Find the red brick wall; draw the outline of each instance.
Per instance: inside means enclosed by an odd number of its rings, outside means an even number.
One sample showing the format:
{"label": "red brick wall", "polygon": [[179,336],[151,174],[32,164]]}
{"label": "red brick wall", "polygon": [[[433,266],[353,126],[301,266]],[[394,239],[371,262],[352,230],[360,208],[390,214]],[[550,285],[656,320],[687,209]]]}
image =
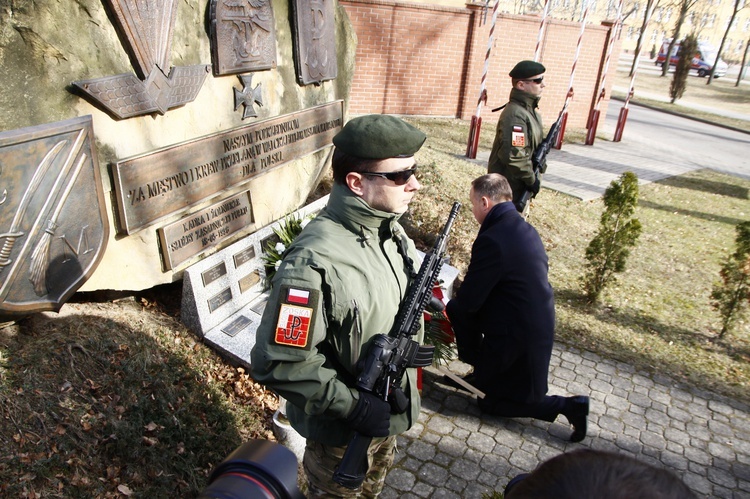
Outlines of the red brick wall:
{"label": "red brick wall", "polygon": [[[358,39],[349,111],[354,114],[380,113],[469,119],[476,113],[492,21],[492,10],[487,11],[485,22],[481,7],[458,8],[379,0],[340,0],[352,23]],[[539,17],[498,14],[494,31],[486,82],[488,101],[479,111],[484,122],[495,122],[499,114],[489,111],[505,103],[510,89],[509,70],[521,59],[534,59],[540,23]],[[546,122],[551,123],[561,111],[570,84],[571,72],[581,30],[581,24],[550,19],[541,44],[540,60],[547,68],[545,80],[547,84],[539,106]],[[573,81],[574,96],[569,105],[568,127],[585,128],[599,85],[600,73],[604,65],[609,26],[586,25],[575,69]],[[606,96],[599,109],[605,114],[613,77],[606,78]],[[620,54],[618,41],[612,53]],[[610,67],[613,72],[617,66],[614,62]]]}

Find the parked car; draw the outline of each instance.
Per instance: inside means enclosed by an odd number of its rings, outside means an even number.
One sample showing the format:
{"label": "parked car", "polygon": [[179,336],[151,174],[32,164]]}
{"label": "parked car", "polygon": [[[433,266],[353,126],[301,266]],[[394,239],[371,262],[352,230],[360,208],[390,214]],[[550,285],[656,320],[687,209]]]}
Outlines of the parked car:
{"label": "parked car", "polygon": [[[691,69],[696,70],[699,77],[705,77],[710,73],[716,59],[717,51],[709,44],[704,42],[700,42],[695,55],[692,60]],[[663,42],[654,64],[663,67],[666,60],[666,53],[669,47],[670,39]],[[728,66],[723,60],[719,59],[713,76],[716,78],[726,75]],[[676,66],[679,59],[680,41],[674,45],[670,62],[670,66]]]}

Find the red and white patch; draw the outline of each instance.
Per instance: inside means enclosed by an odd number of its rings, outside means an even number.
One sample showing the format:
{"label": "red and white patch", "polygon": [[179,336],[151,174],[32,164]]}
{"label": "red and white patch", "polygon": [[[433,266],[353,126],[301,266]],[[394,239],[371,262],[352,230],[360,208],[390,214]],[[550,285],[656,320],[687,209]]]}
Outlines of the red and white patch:
{"label": "red and white patch", "polygon": [[525,135],[521,126],[514,126],[512,131],[511,142],[512,147],[525,147]]}
{"label": "red and white patch", "polygon": [[287,302],[302,305],[308,305],[310,298],[310,291],[306,290],[299,289],[293,288],[288,288]]}
{"label": "red and white patch", "polygon": [[311,308],[288,304],[281,304],[279,311],[275,336],[275,342],[278,344],[302,348],[306,348],[308,344],[312,318],[313,314],[313,309]]}

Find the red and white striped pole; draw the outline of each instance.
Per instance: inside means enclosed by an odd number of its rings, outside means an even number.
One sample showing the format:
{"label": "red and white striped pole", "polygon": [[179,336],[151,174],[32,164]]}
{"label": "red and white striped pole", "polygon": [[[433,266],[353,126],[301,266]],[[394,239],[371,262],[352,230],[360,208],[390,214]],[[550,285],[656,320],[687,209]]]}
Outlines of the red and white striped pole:
{"label": "red and white striped pole", "polygon": [[589,118],[589,121],[587,126],[588,130],[585,142],[585,145],[593,145],[594,142],[600,116],[600,106],[601,102],[605,96],[606,80],[611,55],[614,43],[619,35],[619,29],[621,25],[621,16],[623,0],[619,0],[617,8],[617,12],[615,21],[608,44],[607,49],[600,87],[600,91],[595,105]]}
{"label": "red and white striped pole", "polygon": [[487,100],[486,87],[486,82],[489,65],[489,59],[493,43],[494,33],[498,11],[499,0],[496,0],[494,5],[491,25],[489,34],[489,38],[481,81],[480,90],[476,111],[471,120],[466,156],[471,159],[475,159],[478,147],[481,127],[481,118],[480,116],[482,105]]}
{"label": "red and white striped pole", "polygon": [[534,57],[534,61],[538,62],[539,60],[541,45],[543,39],[543,35],[546,27],[549,4],[549,0],[546,0],[545,2],[541,20],[539,29],[537,42]]}
{"label": "red and white striped pole", "polygon": [[574,76],[576,67],[580,52],[583,35],[584,33],[590,5],[593,0],[591,0],[586,2],[582,21],[581,22],[581,31],[580,31],[570,76],[569,87],[564,104],[563,109],[564,109],[561,123],[560,132],[554,145],[555,149],[561,149],[565,131],[567,119],[567,108],[570,100],[574,95],[573,86]]}
{"label": "red and white striped pole", "polygon": [[[613,142],[617,142],[621,141],[622,136],[628,113],[628,109],[629,103],[634,93],[634,83],[639,63],[640,55],[640,47],[637,47],[634,56],[635,58],[628,92],[623,106],[621,109],[618,119],[613,139]],[[644,31],[647,27],[654,10],[658,2],[654,1],[653,0],[647,13],[643,27]]]}

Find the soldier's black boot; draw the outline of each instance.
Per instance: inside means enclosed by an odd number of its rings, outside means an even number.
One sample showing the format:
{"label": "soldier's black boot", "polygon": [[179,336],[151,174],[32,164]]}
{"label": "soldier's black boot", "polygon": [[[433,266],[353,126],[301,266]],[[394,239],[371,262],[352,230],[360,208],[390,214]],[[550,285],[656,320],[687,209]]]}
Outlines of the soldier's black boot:
{"label": "soldier's black boot", "polygon": [[585,396],[574,396],[567,398],[563,415],[568,419],[569,423],[573,426],[574,430],[570,438],[571,442],[580,442],[585,438],[587,431],[587,418],[589,411],[589,397]]}

